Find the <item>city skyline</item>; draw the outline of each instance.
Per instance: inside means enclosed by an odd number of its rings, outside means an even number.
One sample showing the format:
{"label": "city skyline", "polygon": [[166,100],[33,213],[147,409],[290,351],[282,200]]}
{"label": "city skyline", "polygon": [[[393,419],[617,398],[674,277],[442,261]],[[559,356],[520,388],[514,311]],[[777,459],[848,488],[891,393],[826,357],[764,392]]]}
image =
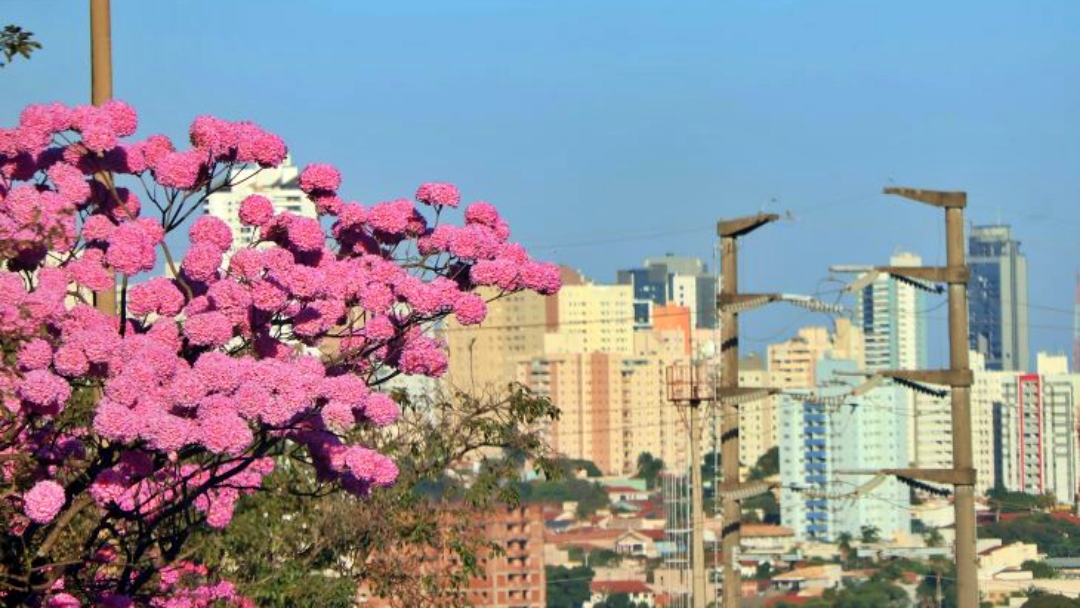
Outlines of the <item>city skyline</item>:
{"label": "city skyline", "polygon": [[[1080,45],[1065,24],[1077,22],[1080,5],[1046,2],[1036,11],[1002,3],[939,2],[930,21],[900,5],[869,8],[853,2],[783,3],[716,7],[700,2],[661,12],[643,4],[598,2],[577,8],[574,20],[548,6],[463,1],[451,12],[431,3],[376,7],[327,2],[323,15],[291,14],[272,3],[256,14],[234,6],[216,7],[217,21],[206,21],[181,5],[144,6],[120,0],[114,4],[115,93],[142,109],[144,129],[180,138],[195,112],[209,111],[229,118],[250,117],[282,133],[293,148],[312,155],[296,161],[335,161],[346,173],[343,195],[370,204],[429,179],[456,180],[469,198],[482,193],[501,206],[527,248],[606,283],[647,254],[669,252],[712,260],[715,220],[758,211],[792,212],[794,219],[756,237],[743,275],[749,289],[806,293],[826,288],[829,264],[872,263],[904,248],[935,264],[943,259],[943,240],[931,217],[878,193],[887,184],[967,189],[972,223],[1008,222],[1029,258],[1032,351],[1070,352],[1074,277],[1080,249],[1070,236],[1080,222],[1076,206],[1077,108]],[[7,18],[36,32],[46,46],[31,62],[12,64],[2,74],[13,94],[0,101],[0,116],[10,123],[21,106],[37,101],[85,102],[89,78],[83,5],[5,1]],[[747,319],[747,338],[766,336],[801,325],[799,314],[779,311]],[[302,46],[284,42],[290,26],[351,45]],[[228,59],[237,47],[275,60],[236,65]],[[203,35],[198,46],[184,42],[196,26]],[[930,360],[940,360],[945,347],[931,343]],[[416,35],[408,45],[399,44],[402,31]],[[749,36],[764,27],[769,37]]]}

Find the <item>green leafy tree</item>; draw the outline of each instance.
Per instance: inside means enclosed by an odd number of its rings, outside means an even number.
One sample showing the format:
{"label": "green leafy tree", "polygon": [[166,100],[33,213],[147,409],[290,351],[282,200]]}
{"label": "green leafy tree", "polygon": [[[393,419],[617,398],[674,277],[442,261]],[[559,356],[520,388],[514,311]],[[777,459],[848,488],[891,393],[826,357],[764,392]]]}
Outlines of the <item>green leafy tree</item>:
{"label": "green leafy tree", "polygon": [[656,458],[649,452],[644,452],[639,455],[637,462],[637,477],[646,481],[647,488],[652,489],[657,487],[660,473],[664,470],[664,463],[662,459]]}
{"label": "green leafy tree", "polygon": [[923,533],[924,541],[927,547],[940,547],[945,542],[941,534],[937,528],[927,528]]}
{"label": "green leafy tree", "polygon": [[876,581],[872,580],[843,589],[838,592],[833,600],[832,606],[839,608],[906,608],[909,604],[909,598],[906,591],[894,584],[886,581]]}
{"label": "green leafy tree", "polygon": [[1000,538],[1006,544],[1017,542],[1025,542],[1037,544],[1039,552],[1051,557],[1065,557],[1080,555],[1080,526],[1066,520],[1056,519],[1049,515],[1040,513],[1007,521],[999,521],[981,526],[981,534],[989,537]]}
{"label": "green leafy tree", "polygon": [[1031,572],[1034,578],[1039,579],[1048,579],[1059,578],[1060,571],[1043,561],[1035,560],[1025,560],[1021,566],[1021,570],[1025,570]]}
{"label": "green leafy tree", "polygon": [[1033,597],[1023,604],[1021,608],[1080,608],[1080,601],[1056,594],[1049,594]]}
{"label": "green leafy tree", "polygon": [[4,56],[4,61],[0,61],[0,68],[11,62],[13,58],[20,56],[28,60],[32,52],[42,48],[41,43],[35,40],[33,32],[24,30],[19,26],[8,24],[0,32],[0,51]]}
{"label": "green leafy tree", "polygon": [[955,585],[956,577],[955,563],[939,558],[934,558],[931,563],[916,590],[917,597],[931,605],[937,606],[940,600],[940,608],[957,608],[956,591]]}
{"label": "green leafy tree", "polygon": [[750,470],[748,475],[750,480],[757,480],[764,479],[775,476],[779,474],[779,447],[772,447],[761,456],[756,463]]}
{"label": "green leafy tree", "polygon": [[580,519],[584,519],[609,506],[608,495],[598,483],[580,479],[545,479],[515,484],[522,501],[528,503],[559,503],[573,501],[577,502],[576,516]]}
{"label": "green leafy tree", "polygon": [[863,544],[873,544],[881,541],[880,530],[877,526],[865,526],[865,525],[860,528],[860,539]]}
{"label": "green leafy tree", "polygon": [[[545,474],[558,475],[558,469],[542,436],[542,426],[559,414],[553,404],[516,385],[503,395],[472,396],[459,393],[439,394],[415,401],[400,392],[394,394],[403,412],[391,433],[373,431],[364,441],[395,458],[401,471],[397,485],[374,491],[362,502],[330,490],[305,467],[295,465],[286,457],[264,484],[264,491],[241,500],[232,525],[223,533],[199,534],[189,543],[194,558],[237,583],[241,591],[261,606],[353,606],[359,581],[372,595],[386,597],[396,606],[467,607],[465,595],[458,593],[498,553],[481,532],[487,514],[520,502],[516,483],[524,457]],[[480,459],[479,470],[465,477],[450,474],[455,463]]]}
{"label": "green leafy tree", "polygon": [[772,491],[768,491],[763,494],[752,497],[742,502],[742,509],[748,521],[752,521],[759,518],[757,514],[760,511],[763,515],[760,517],[761,523],[776,525],[781,524],[780,513],[780,505]]}
{"label": "green leafy tree", "polygon": [[584,566],[576,566],[572,568],[561,566],[545,566],[547,604],[547,608],[580,608],[591,596],[590,586],[595,573],[591,568]]}
{"label": "green leafy tree", "polygon": [[1035,511],[1047,511],[1056,505],[1056,498],[1050,493],[1039,495],[1016,491],[1010,491],[997,487],[987,493],[991,505],[998,513],[1029,513]]}
{"label": "green leafy tree", "polygon": [[633,602],[629,594],[613,594],[596,604],[594,604],[594,608],[649,608],[648,604],[644,602]]}

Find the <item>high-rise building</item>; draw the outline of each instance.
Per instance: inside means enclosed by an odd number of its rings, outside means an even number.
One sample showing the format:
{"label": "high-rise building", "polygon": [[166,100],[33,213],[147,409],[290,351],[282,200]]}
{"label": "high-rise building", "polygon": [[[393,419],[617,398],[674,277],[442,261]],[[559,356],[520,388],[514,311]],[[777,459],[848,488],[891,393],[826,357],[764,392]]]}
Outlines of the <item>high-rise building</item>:
{"label": "high-rise building", "polygon": [[1036,494],[1052,493],[1059,503],[1075,504],[1080,472],[1078,458],[1080,451],[1077,433],[1076,392],[1080,382],[1080,377],[1067,373],[1067,362],[1065,356],[1050,356],[1040,353],[1038,373],[1010,374],[1003,387],[1004,401],[997,413],[995,442],[996,464],[1000,470],[998,480],[1006,489]]}
{"label": "high-rise building", "polygon": [[[882,387],[851,399],[841,407],[803,400],[796,391],[784,395],[780,402],[780,470],[784,489],[781,500],[782,524],[793,529],[798,540],[832,541],[845,532],[857,537],[864,526],[875,526],[885,538],[892,538],[910,531],[909,494],[907,487],[891,477],[856,500],[842,496],[873,478],[847,473],[852,470],[876,470],[908,466],[904,391],[896,387]],[[857,371],[855,362],[826,358],[817,362],[815,395],[838,396],[849,393],[861,379],[836,373]]]}
{"label": "high-rise building", "polygon": [[1073,344],[1073,349],[1072,372],[1080,372],[1080,272],[1078,272],[1076,279],[1076,293],[1074,307]]}
{"label": "high-rise building", "polygon": [[[863,289],[854,306],[853,316],[855,325],[863,331],[865,342],[865,364],[868,371],[891,369],[916,369],[925,368],[927,364],[927,332],[925,318],[920,312],[923,308],[923,294],[914,286],[894,279],[886,275],[881,275]],[[917,255],[901,251],[890,258],[890,266],[920,266],[923,260]]]}
{"label": "high-rise building", "polygon": [[768,368],[773,387],[783,389],[812,389],[817,383],[816,365],[827,353],[831,353],[831,358],[852,360],[859,369],[863,369],[865,348],[863,335],[859,327],[854,327],[849,320],[841,318],[836,321],[834,334],[830,336],[829,330],[822,326],[811,326],[800,328],[795,336],[783,342],[769,345],[767,350]]}
{"label": "high-rise building", "polygon": [[548,438],[555,452],[568,458],[591,460],[603,473],[611,475],[632,475],[636,473],[638,456],[645,451],[663,460],[669,468],[680,469],[686,466],[686,428],[681,424],[678,409],[666,401],[666,360],[658,356],[634,356],[604,352],[579,353],[550,353],[518,363],[518,380],[537,394],[549,398],[561,411],[559,419],[550,424]]}
{"label": "high-rise building", "polygon": [[291,158],[287,158],[280,167],[272,168],[248,167],[234,170],[229,179],[237,185],[214,192],[207,199],[205,210],[207,214],[219,218],[228,224],[233,234],[233,245],[228,255],[251,243],[256,236],[258,229],[241,224],[239,217],[240,203],[250,195],[260,195],[270,200],[274,207],[276,213],[287,211],[300,216],[313,218],[318,216],[314,205],[299,188],[299,168],[292,163]]}
{"label": "high-rise building", "polygon": [[695,328],[714,329],[718,327],[718,315],[716,301],[718,290],[717,278],[709,274],[706,265],[698,258],[674,256],[670,254],[659,258],[646,258],[643,267],[617,271],[617,283],[621,285],[632,285],[633,291],[635,325],[640,328],[653,326],[654,307],[671,303],[690,308]]}
{"label": "high-rise building", "polygon": [[968,260],[971,271],[969,290],[970,347],[985,355],[987,370],[1030,371],[1029,360],[1026,257],[1020,252],[1020,242],[1012,239],[1009,226],[1005,225],[973,226],[970,231]]}
{"label": "high-rise building", "polygon": [[[971,388],[971,402],[973,437],[973,461],[977,472],[976,491],[984,495],[994,487],[997,474],[995,459],[995,414],[1003,405],[1003,385],[1013,375],[1005,372],[986,371],[983,359],[979,353],[970,352],[970,366],[973,372],[973,384]],[[937,468],[946,469],[953,467],[953,444],[951,396],[946,388],[946,395],[940,396],[915,393],[914,430],[917,440],[914,444],[914,466],[931,469]]]}

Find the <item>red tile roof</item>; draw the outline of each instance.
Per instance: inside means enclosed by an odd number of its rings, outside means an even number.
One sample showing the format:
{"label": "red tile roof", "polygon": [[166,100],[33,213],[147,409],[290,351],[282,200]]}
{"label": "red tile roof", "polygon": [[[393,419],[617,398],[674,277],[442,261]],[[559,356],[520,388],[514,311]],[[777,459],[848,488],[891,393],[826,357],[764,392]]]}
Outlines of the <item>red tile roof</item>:
{"label": "red tile roof", "polygon": [[608,594],[623,594],[652,593],[652,589],[642,581],[630,580],[626,581],[593,581],[590,585],[590,590],[594,592]]}

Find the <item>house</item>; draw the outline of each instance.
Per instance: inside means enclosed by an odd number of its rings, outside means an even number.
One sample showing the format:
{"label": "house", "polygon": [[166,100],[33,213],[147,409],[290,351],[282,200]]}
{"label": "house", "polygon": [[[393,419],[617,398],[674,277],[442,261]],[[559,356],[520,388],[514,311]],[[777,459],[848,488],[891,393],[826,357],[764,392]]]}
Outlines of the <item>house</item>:
{"label": "house", "polygon": [[627,595],[630,602],[652,608],[656,606],[656,596],[651,587],[642,581],[632,580],[624,581],[594,581],[590,584],[591,598],[583,604],[583,608],[591,608],[615,595]]}
{"label": "house", "polygon": [[790,554],[795,546],[795,533],[793,529],[784,526],[761,524],[742,524],[741,529],[741,541],[744,555],[758,555],[774,557]]}
{"label": "house", "polygon": [[654,558],[659,556],[657,542],[663,540],[664,530],[632,530],[624,533],[616,539],[615,550],[619,555],[635,557]]}
{"label": "house", "polygon": [[839,587],[842,577],[842,567],[838,564],[827,564],[825,565],[797,568],[773,577],[771,582],[775,588],[783,592],[803,592],[809,590],[821,590]]}
{"label": "house", "polygon": [[623,503],[630,505],[639,502],[647,501],[649,497],[649,493],[647,490],[635,488],[630,486],[616,485],[618,486],[605,486],[604,490],[607,494],[610,502],[614,504]]}

